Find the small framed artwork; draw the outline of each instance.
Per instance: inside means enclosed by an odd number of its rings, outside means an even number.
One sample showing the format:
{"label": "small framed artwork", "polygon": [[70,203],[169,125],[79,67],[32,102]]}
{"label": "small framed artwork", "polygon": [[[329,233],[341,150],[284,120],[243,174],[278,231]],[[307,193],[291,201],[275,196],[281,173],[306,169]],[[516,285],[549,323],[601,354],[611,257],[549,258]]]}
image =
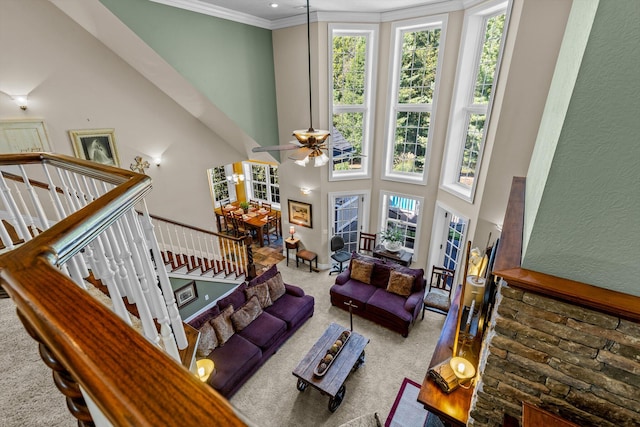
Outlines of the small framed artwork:
{"label": "small framed artwork", "polygon": [[174,294],[178,309],[181,308],[194,301],[198,298],[197,294],[197,290],[196,286],[195,281],[192,281],[178,289],[174,291]]}
{"label": "small framed artwork", "polygon": [[292,200],[288,200],[289,222],[306,227],[312,228],[312,208],[311,204],[309,204]]}
{"label": "small framed artwork", "polygon": [[92,129],[88,130],[70,130],[69,134],[72,141],[75,156],[82,159],[89,160],[106,165],[119,166],[120,164],[114,138],[114,129]]}

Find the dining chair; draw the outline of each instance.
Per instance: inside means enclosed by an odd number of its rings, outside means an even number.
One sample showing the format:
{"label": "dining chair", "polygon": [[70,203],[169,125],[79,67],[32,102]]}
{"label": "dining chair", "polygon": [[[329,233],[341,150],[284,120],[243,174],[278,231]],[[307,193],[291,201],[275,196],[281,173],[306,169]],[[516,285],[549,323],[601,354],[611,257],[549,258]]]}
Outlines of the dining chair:
{"label": "dining chair", "polygon": [[260,202],[256,200],[250,200],[249,203],[251,207],[258,209],[260,208]]}
{"label": "dining chair", "polygon": [[271,241],[272,233],[276,242],[280,234],[278,225],[279,221],[276,215],[272,214],[267,214],[267,220],[263,228],[264,232],[264,236],[267,240],[267,244],[270,244],[270,239]]}
{"label": "dining chair", "polygon": [[234,235],[237,237],[245,236],[247,233],[247,228],[246,228],[242,214],[241,214],[233,212],[231,214],[234,232]]}
{"label": "dining chair", "polygon": [[447,314],[451,305],[451,292],[453,285],[455,270],[433,266],[428,291],[424,299],[424,303],[422,317],[424,320],[424,312],[427,310],[434,311],[443,314]]}
{"label": "dining chair", "polygon": [[367,254],[372,255],[374,249],[376,245],[377,235],[376,233],[371,234],[371,233],[360,232],[358,250],[358,252]]}
{"label": "dining chair", "polygon": [[272,205],[271,203],[263,202],[261,203],[261,207],[269,212],[273,211],[272,210]]}

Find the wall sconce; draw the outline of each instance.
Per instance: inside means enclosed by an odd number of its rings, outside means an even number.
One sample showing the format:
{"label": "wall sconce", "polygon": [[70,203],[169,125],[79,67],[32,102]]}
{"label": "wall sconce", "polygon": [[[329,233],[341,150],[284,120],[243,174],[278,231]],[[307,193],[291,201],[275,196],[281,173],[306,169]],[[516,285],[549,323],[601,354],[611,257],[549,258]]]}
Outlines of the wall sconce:
{"label": "wall sconce", "polygon": [[497,224],[495,225],[497,226],[495,226],[498,232],[502,232],[503,226],[503,224],[501,223]]}
{"label": "wall sconce", "polygon": [[24,111],[27,109],[28,100],[28,96],[26,95],[14,95],[10,97],[12,98],[12,99],[19,108]]}
{"label": "wall sconce", "polygon": [[294,239],[295,229],[293,225],[292,226],[291,225],[289,229],[289,233],[291,236],[291,240],[293,240]]}
{"label": "wall sconce", "polygon": [[311,193],[311,189],[307,187],[301,187],[300,189],[301,193],[305,195],[309,195]]}
{"label": "wall sconce", "polygon": [[245,179],[244,175],[242,174],[238,174],[234,173],[234,174],[230,176],[226,176],[227,181],[232,182],[237,185],[239,182],[243,182]]}
{"label": "wall sconce", "polygon": [[160,157],[155,157],[154,160],[155,165],[158,167],[161,165],[162,158]]}
{"label": "wall sconce", "polygon": [[465,387],[463,384],[474,377],[476,373],[475,368],[467,359],[460,357],[452,357],[450,361],[450,366],[458,380],[460,386],[464,388],[469,388],[470,384]]}

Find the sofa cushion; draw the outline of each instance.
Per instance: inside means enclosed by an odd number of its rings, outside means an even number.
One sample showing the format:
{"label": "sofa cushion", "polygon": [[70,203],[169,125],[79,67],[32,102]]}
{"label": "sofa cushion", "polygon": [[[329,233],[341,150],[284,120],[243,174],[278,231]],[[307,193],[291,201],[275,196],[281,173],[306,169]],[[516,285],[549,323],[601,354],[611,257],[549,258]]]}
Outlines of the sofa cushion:
{"label": "sofa cushion", "polygon": [[269,307],[264,311],[286,322],[287,328],[288,330],[297,328],[305,320],[313,314],[314,304],[314,299],[311,295],[295,296],[287,292],[282,297],[277,300]]}
{"label": "sofa cushion", "polygon": [[412,293],[424,290],[424,269],[416,269],[402,266],[398,265],[393,269],[398,272],[413,276],[415,278],[412,289]]}
{"label": "sofa cushion", "polygon": [[351,279],[342,285],[333,285],[330,291],[331,295],[340,295],[340,302],[345,302],[351,300],[357,305],[360,310],[364,309],[364,305],[378,288],[368,285],[356,280]]}
{"label": "sofa cushion", "polygon": [[220,312],[218,305],[213,305],[213,306],[189,321],[188,324],[194,328],[200,330],[202,326],[214,317],[216,317]]}
{"label": "sofa cushion", "polygon": [[240,307],[245,303],[247,299],[244,292],[246,288],[246,284],[242,283],[244,284],[239,285],[236,289],[226,296],[218,301],[218,306],[221,312],[229,305],[233,305],[235,307]]}
{"label": "sofa cushion", "polygon": [[250,297],[244,305],[237,310],[232,313],[230,317],[233,325],[234,330],[237,332],[241,331],[254,321],[257,317],[261,315],[263,311],[258,300],[257,296]]}
{"label": "sofa cushion", "polygon": [[222,394],[227,395],[237,384],[240,380],[244,377],[261,362],[262,354],[261,349],[238,334],[234,334],[224,346],[216,348],[209,356],[208,358],[214,361],[216,370],[214,374],[209,377],[208,383]]}
{"label": "sofa cushion", "polygon": [[269,294],[272,302],[275,301],[283,295],[285,294],[286,290],[285,285],[283,281],[282,276],[279,271],[276,275],[269,279],[265,282],[267,285],[269,290]]}
{"label": "sofa cushion", "polygon": [[366,284],[370,284],[371,279],[371,275],[373,268],[373,263],[368,262],[358,259],[353,259],[351,263],[350,269],[351,271],[350,278],[361,282]]}
{"label": "sofa cushion", "polygon": [[265,282],[275,276],[278,272],[277,266],[278,265],[274,264],[264,272],[247,283],[247,287],[249,287],[257,285]]}
{"label": "sofa cushion", "polygon": [[403,308],[406,298],[396,294],[388,292],[383,289],[377,289],[367,302],[367,311],[380,317],[392,321],[400,319],[406,322],[412,322],[412,314]]}
{"label": "sofa cushion", "polygon": [[272,303],[267,282],[261,284],[246,288],[245,292],[247,299],[251,298],[253,296],[257,296],[260,305],[263,309],[271,305]]}
{"label": "sofa cushion", "polygon": [[392,267],[383,263],[378,262],[374,263],[371,279],[371,285],[381,288],[386,289],[389,281],[389,277],[392,270]]}
{"label": "sofa cushion", "polygon": [[205,357],[209,355],[218,345],[218,341],[216,333],[213,327],[210,322],[205,322],[199,330],[200,336],[196,352],[196,357]]}
{"label": "sofa cushion", "polygon": [[268,349],[286,332],[287,328],[286,322],[266,312],[261,312],[263,313],[259,316],[245,328],[240,333],[240,335],[249,341],[258,346],[264,351]]}
{"label": "sofa cushion", "polygon": [[387,288],[386,289],[387,291],[401,296],[408,297],[412,292],[413,285],[415,278],[414,276],[403,273],[393,270],[390,274]]}
{"label": "sofa cushion", "polygon": [[231,316],[234,311],[233,305],[228,305],[219,315],[210,321],[216,333],[218,340],[219,345],[222,346],[225,344],[234,333],[233,325],[231,320]]}

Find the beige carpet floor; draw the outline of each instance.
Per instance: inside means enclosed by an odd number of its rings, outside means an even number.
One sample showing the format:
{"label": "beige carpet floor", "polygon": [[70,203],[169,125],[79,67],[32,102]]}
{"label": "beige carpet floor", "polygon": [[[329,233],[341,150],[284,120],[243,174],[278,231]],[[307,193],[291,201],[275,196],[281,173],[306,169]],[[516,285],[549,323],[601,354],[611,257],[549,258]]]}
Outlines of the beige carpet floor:
{"label": "beige carpet floor", "polygon": [[[265,364],[231,399],[231,404],[256,425],[261,427],[308,426],[338,426],[357,417],[377,412],[384,423],[405,376],[421,384],[425,374],[445,317],[429,311],[422,322],[419,318],[407,338],[356,316],[353,317],[354,329],[371,340],[366,349],[366,362],[359,370],[351,374],[346,383],[346,395],[341,405],[334,414],[328,411],[328,397],[311,388],[301,393],[296,388],[296,379],[291,373],[299,361],[332,321],[349,328],[349,313],[330,305],[329,290],[336,276],[329,276],[328,272],[310,273],[307,267],[296,268],[293,261],[288,268],[285,260],[278,264],[285,282],[298,285],[315,298],[315,314]],[[67,410],[64,398],[56,389],[51,377],[51,372],[40,360],[35,342],[27,335],[15,314],[15,309],[11,300],[0,298],[0,371],[0,427],[29,426],[72,426],[77,425]]]}

